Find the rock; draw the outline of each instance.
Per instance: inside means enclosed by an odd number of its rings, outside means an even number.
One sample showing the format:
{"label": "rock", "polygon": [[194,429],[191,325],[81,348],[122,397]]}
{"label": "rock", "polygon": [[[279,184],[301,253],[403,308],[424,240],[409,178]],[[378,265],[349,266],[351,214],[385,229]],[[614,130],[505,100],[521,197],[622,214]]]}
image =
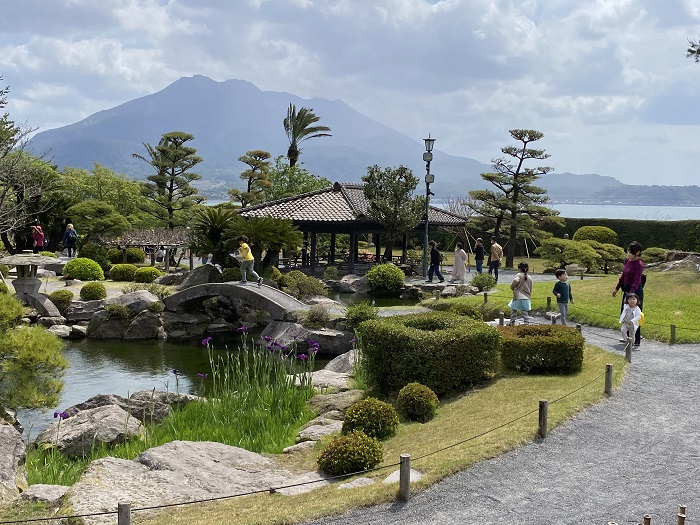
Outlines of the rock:
{"label": "rock", "polygon": [[350,482],[341,484],[336,488],[343,489],[358,488],[368,486],[374,484],[376,481],[369,478],[362,477],[354,480]]}
{"label": "rock", "polygon": [[143,310],[133,319],[126,330],[123,335],[123,339],[128,340],[141,340],[158,338],[162,324],[162,320],[160,314],[147,310]]}
{"label": "rock", "polygon": [[323,369],[331,372],[351,374],[353,373],[355,358],[355,350],[351,350],[336,357],[327,364]]}
{"label": "rock", "polygon": [[35,484],[32,485],[20,495],[20,500],[31,503],[43,503],[53,507],[58,506],[61,498],[63,497],[70,487],[61,485]]}
{"label": "rock", "polygon": [[353,342],[355,338],[354,334],[350,332],[346,332],[332,329],[313,329],[307,331],[306,339],[319,343],[319,353],[329,355],[338,355],[346,353],[353,348]]}
{"label": "rock", "polygon": [[213,265],[207,264],[198,267],[188,273],[179,286],[179,289],[185,289],[197,285],[209,283],[219,283],[223,282],[221,271]]}
{"label": "rock", "polygon": [[10,424],[0,424],[0,463],[0,504],[6,503],[17,498],[20,492],[27,489],[26,471],[25,470],[26,448],[21,434]]}
{"label": "rock", "polygon": [[317,425],[311,426],[299,432],[296,438],[296,442],[298,443],[306,441],[318,441],[327,436],[341,431],[342,426],[342,422],[333,420],[327,420],[332,422],[332,424],[324,425]]}
{"label": "rock", "polygon": [[54,277],[57,275],[56,271],[51,270],[44,268],[39,268],[38,270],[37,268],[36,276],[41,278],[50,277]]}
{"label": "rock", "polygon": [[105,300],[82,301],[73,301],[69,307],[65,310],[64,315],[67,321],[72,322],[87,320],[88,322],[99,311],[103,309]]}
{"label": "rock", "polygon": [[210,323],[206,329],[207,333],[215,334],[216,333],[231,333],[235,331],[237,327],[235,327],[229,323]]}
{"label": "rock", "polygon": [[[338,373],[323,369],[311,373],[311,383],[314,388],[318,390],[332,390],[335,392],[350,390],[351,386],[351,375],[346,373]],[[301,383],[301,378],[298,374],[295,379],[295,383],[298,387]]]}
{"label": "rock", "polygon": [[62,339],[70,339],[72,332],[72,327],[62,324],[58,324],[52,325],[47,330]]}
{"label": "rock", "polygon": [[171,273],[156,278],[154,282],[161,285],[179,285],[183,282],[187,275],[185,271],[181,272]]}
{"label": "rock", "polygon": [[108,405],[101,407],[80,411],[74,416],[59,422],[53,423],[36,437],[36,444],[52,445],[67,455],[73,457],[79,457],[89,453],[93,448],[105,443],[112,445],[124,442],[126,439],[141,435],[142,431],[142,424],[117,405]]}
{"label": "rock", "polygon": [[147,290],[137,290],[137,291],[106,299],[104,303],[105,306],[112,304],[119,304],[125,306],[133,316],[138,314],[144,310],[151,304],[156,302],[160,302],[159,298]]}
{"label": "rock", "polygon": [[366,276],[362,276],[351,274],[342,277],[339,282],[339,291],[343,293],[365,293],[369,292],[370,288],[367,282]]}
{"label": "rock", "polygon": [[[400,470],[396,470],[384,479],[382,483],[386,484],[397,483],[400,481]],[[411,483],[414,483],[418,481],[422,478],[422,473],[411,468],[409,478]]]}
{"label": "rock", "polygon": [[162,314],[163,324],[163,328],[168,335],[168,339],[177,340],[185,340],[200,336],[204,334],[206,327],[210,324],[211,320],[209,316],[202,314],[192,314],[186,313],[180,314],[166,311]]}
{"label": "rock", "polygon": [[71,328],[70,339],[84,339],[87,335],[87,325],[72,325]]}
{"label": "rock", "polygon": [[305,452],[314,448],[317,442],[315,441],[303,441],[294,445],[284,448],[283,451],[284,454],[292,454],[301,453]]}
{"label": "rock", "polygon": [[320,415],[331,411],[338,411],[344,414],[347,409],[354,403],[360,400],[364,397],[364,392],[360,390],[349,390],[331,394],[316,394],[309,402],[310,408]]}
{"label": "rock", "polygon": [[60,262],[57,258],[57,262],[44,265],[43,266],[44,270],[49,272],[53,272],[54,275],[62,275],[63,273],[63,267],[64,267],[66,263],[61,261]]}
{"label": "rock", "polygon": [[93,315],[88,325],[87,331],[87,335],[92,338],[99,339],[121,339],[124,333],[129,325],[129,321],[124,319],[108,318],[109,316],[108,312],[102,310]]}

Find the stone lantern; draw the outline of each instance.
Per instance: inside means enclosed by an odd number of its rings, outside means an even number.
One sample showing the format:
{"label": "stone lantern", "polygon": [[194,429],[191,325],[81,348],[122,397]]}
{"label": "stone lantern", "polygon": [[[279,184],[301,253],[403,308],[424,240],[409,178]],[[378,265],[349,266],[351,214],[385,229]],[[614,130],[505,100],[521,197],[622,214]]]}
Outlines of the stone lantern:
{"label": "stone lantern", "polygon": [[17,273],[17,277],[11,281],[15,291],[15,296],[24,304],[33,306],[43,315],[50,315],[48,316],[60,315],[56,308],[46,295],[38,293],[41,286],[41,281],[37,276],[38,267],[56,263],[56,258],[35,254],[30,250],[25,250],[21,253],[0,258],[0,264],[4,264],[10,266],[15,266]]}

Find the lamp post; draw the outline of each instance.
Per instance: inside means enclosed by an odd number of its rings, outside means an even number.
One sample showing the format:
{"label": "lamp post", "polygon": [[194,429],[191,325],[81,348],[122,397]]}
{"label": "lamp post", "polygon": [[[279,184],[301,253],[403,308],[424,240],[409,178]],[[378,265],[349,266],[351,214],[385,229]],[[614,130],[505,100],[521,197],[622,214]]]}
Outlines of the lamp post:
{"label": "lamp post", "polygon": [[426,188],[425,211],[425,226],[424,239],[423,262],[423,277],[427,279],[428,273],[428,265],[429,219],[429,208],[430,196],[434,195],[430,190],[430,184],[434,182],[434,175],[430,173],[430,164],[433,158],[432,150],[436,139],[430,137],[430,133],[428,138],[424,139],[426,151],[423,155],[423,159],[426,163],[426,174],[425,178]]}

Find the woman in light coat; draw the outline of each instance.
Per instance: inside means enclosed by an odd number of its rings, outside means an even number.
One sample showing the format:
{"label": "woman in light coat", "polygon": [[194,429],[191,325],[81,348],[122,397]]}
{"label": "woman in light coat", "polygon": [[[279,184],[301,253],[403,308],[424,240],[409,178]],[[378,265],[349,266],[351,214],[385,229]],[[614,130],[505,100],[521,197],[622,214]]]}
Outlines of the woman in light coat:
{"label": "woman in light coat", "polygon": [[463,248],[463,244],[461,242],[457,242],[454,254],[454,264],[452,272],[452,277],[449,282],[457,282],[464,283],[466,276],[466,268],[467,254]]}

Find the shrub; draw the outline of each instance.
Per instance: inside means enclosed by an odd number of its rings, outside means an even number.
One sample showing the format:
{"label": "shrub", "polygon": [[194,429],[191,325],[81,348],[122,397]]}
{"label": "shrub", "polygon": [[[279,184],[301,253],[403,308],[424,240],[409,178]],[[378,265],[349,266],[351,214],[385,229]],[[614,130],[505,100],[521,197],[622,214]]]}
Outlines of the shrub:
{"label": "shrub", "polygon": [[123,253],[121,249],[115,248],[109,248],[106,253],[106,256],[110,263],[115,264],[119,264],[123,262]]}
{"label": "shrub", "polygon": [[126,294],[134,292],[140,290],[146,290],[158,297],[161,301],[171,295],[171,290],[166,286],[155,283],[130,283],[122,288],[122,293]]}
{"label": "shrub", "polygon": [[371,437],[381,440],[389,437],[395,434],[399,424],[398,414],[392,405],[375,398],[367,398],[356,402],[349,407],[346,412],[341,431],[345,434],[355,430],[359,430]]}
{"label": "shrub", "polygon": [[269,266],[264,269],[261,274],[265,278],[273,281],[278,284],[282,275],[281,271],[277,268],[273,266]]}
{"label": "shrub", "polygon": [[133,281],[136,272],[138,268],[132,264],[116,264],[109,270],[109,277],[114,281]]}
{"label": "shrub", "polygon": [[9,275],[9,271],[10,269],[8,265],[3,264],[1,265],[0,266],[0,272],[4,278],[7,278]]}
{"label": "shrub", "polygon": [[241,281],[242,275],[239,267],[232,267],[230,268],[225,268],[222,272],[222,276],[223,282]]}
{"label": "shrub", "polygon": [[56,290],[49,295],[49,298],[54,305],[60,310],[58,311],[64,312],[70,305],[74,297],[73,291],[65,290]]}
{"label": "shrub", "polygon": [[433,310],[449,312],[461,316],[477,320],[484,320],[484,316],[479,304],[471,304],[462,300],[451,300],[446,300],[434,301],[426,302],[426,306]]}
{"label": "shrub", "polygon": [[658,262],[663,262],[667,261],[668,250],[662,248],[652,247],[644,249],[643,254],[643,259],[645,263]]}
{"label": "shrub", "polygon": [[318,457],[317,463],[320,470],[331,475],[343,475],[372,469],[382,461],[382,446],[379,441],[358,430],[335,438],[327,444]]}
{"label": "shrub", "polygon": [[305,275],[304,273],[298,270],[293,270],[284,275],[284,282],[287,289],[287,293],[299,299],[302,299],[318,295],[326,296],[327,294],[322,282],[317,278]]}
{"label": "shrub", "polygon": [[459,391],[493,377],[498,370],[501,341],[498,330],[482,322],[444,312],[432,312],[382,318],[361,323],[356,331],[361,342],[363,369],[369,382],[385,395],[394,394],[408,383],[418,382],[429,387],[439,396]]}
{"label": "shrub", "polygon": [[104,272],[100,265],[92,259],[82,257],[78,257],[71,260],[63,267],[63,275],[74,279],[78,279],[84,281],[93,281],[104,280]]}
{"label": "shrub", "polygon": [[87,243],[80,248],[80,257],[90,259],[98,263],[103,270],[104,271],[109,271],[111,264],[107,257],[107,250],[104,246],[91,243]]}
{"label": "shrub", "polygon": [[317,304],[310,307],[305,317],[305,326],[312,328],[318,328],[323,327],[330,321],[330,314],[327,306],[319,304]]}
{"label": "shrub", "polygon": [[397,408],[399,413],[406,419],[413,421],[427,422],[431,420],[435,415],[439,402],[437,395],[428,387],[416,382],[405,385],[399,392],[397,400]]}
{"label": "shrub", "polygon": [[493,289],[496,285],[496,280],[494,276],[489,274],[481,274],[475,273],[471,280],[470,285],[477,288],[480,292],[487,291]]}
{"label": "shrub", "polygon": [[0,295],[0,334],[18,325],[24,313],[23,305],[18,300],[6,293]]}
{"label": "shrub", "polygon": [[[135,264],[140,264],[144,263],[146,256],[145,252],[140,248],[132,247],[126,249],[126,263]],[[116,248],[111,248],[106,251],[106,258],[113,264],[119,264],[124,263],[124,253],[122,249]],[[82,249],[81,254],[82,256]]]}
{"label": "shrub", "polygon": [[339,276],[337,267],[333,266],[327,266],[324,270],[323,274],[323,278],[327,280],[337,280]]}
{"label": "shrub", "polygon": [[153,302],[148,304],[147,308],[150,312],[157,313],[161,313],[163,312],[165,308],[163,303],[161,302]]}
{"label": "shrub", "polygon": [[512,327],[502,327],[502,362],[505,369],[515,371],[541,373],[560,373],[565,374],[577,372],[581,370],[583,359],[584,338],[575,328],[557,325],[520,325]]}
{"label": "shrub", "polygon": [[3,294],[9,294],[9,289],[5,283],[4,282],[0,282],[0,293]]}
{"label": "shrub", "polygon": [[81,289],[79,293],[81,300],[85,301],[101,299],[105,299],[107,296],[106,288],[103,283],[98,282],[86,283]]}
{"label": "shrub", "polygon": [[106,305],[105,310],[107,314],[105,319],[115,319],[128,320],[132,318],[132,315],[129,309],[125,305],[117,303],[113,303]]}
{"label": "shrub", "polygon": [[349,305],[346,310],[345,319],[346,317],[345,324],[347,328],[352,329],[356,328],[363,321],[377,319],[379,308],[373,307],[369,301],[364,301],[360,303]]}
{"label": "shrub", "polygon": [[41,251],[37,254],[47,257],[57,258],[57,256],[55,252],[49,251]]}
{"label": "shrub", "polygon": [[368,285],[376,291],[396,294],[403,289],[405,281],[405,274],[399,267],[390,263],[385,264],[380,264],[375,266],[368,271],[366,275]]}
{"label": "shrub", "polygon": [[593,240],[603,244],[608,244],[619,245],[619,237],[615,231],[605,226],[581,226],[574,234],[572,240],[576,241]]}
{"label": "shrub", "polygon": [[133,281],[140,283],[152,283],[156,279],[162,275],[160,269],[150,266],[138,268],[134,274]]}

